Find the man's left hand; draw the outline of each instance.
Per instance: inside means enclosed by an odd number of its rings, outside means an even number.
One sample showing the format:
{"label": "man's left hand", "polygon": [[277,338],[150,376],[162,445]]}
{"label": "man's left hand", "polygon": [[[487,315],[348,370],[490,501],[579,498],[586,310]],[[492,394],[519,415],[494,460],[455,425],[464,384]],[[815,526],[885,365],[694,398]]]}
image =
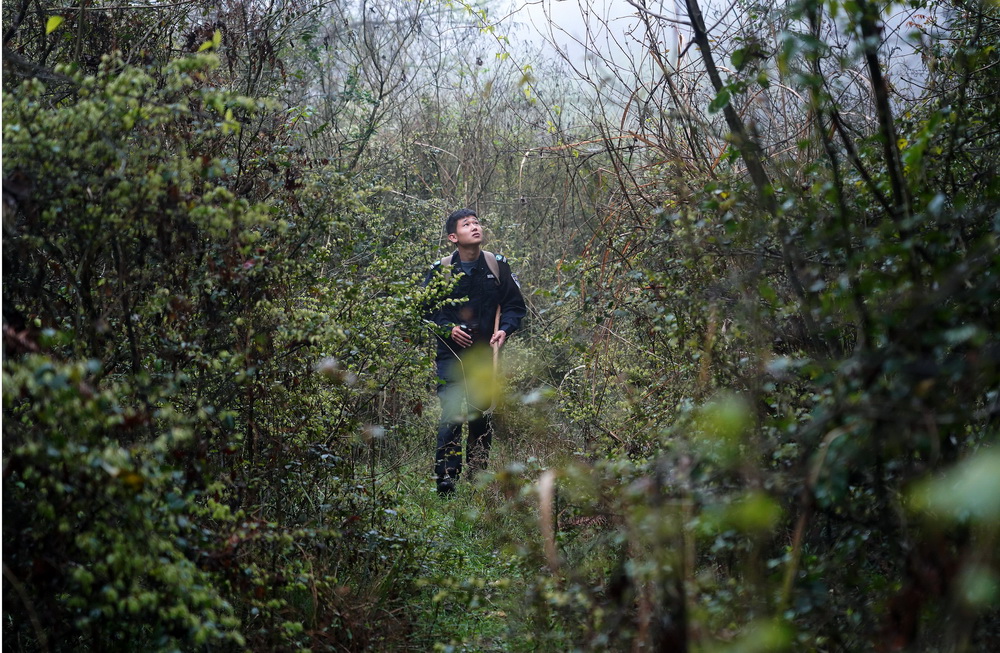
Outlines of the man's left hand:
{"label": "man's left hand", "polygon": [[490,345],[498,349],[502,347],[505,342],[507,335],[504,330],[497,330],[493,335],[490,341]]}

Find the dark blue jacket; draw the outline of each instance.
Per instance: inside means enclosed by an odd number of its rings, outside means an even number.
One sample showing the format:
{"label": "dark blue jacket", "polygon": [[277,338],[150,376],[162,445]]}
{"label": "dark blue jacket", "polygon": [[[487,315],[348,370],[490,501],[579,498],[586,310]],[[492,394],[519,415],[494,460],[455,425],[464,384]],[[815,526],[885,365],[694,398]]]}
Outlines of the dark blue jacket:
{"label": "dark blue jacket", "polygon": [[[493,332],[496,308],[501,306],[500,330],[504,330],[509,338],[520,326],[521,321],[526,314],[526,306],[516,278],[511,272],[509,264],[502,255],[496,255],[500,276],[498,284],[482,253],[470,274],[464,274],[457,249],[451,258],[451,274],[458,279],[447,299],[463,299],[455,304],[439,306],[424,316],[449,332],[454,325],[466,324],[476,343],[489,342]],[[449,336],[437,335],[437,359],[453,358],[461,349]],[[428,273],[424,282],[425,287],[434,276],[443,272],[441,261],[437,261]]]}

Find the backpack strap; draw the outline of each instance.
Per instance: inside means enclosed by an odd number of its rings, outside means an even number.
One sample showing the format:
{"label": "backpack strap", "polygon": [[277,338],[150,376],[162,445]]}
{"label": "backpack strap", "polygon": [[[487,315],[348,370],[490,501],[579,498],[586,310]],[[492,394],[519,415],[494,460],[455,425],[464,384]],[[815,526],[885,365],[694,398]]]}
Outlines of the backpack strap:
{"label": "backpack strap", "polygon": [[495,279],[495,282],[497,286],[501,285],[499,267],[496,256],[491,252],[483,250],[483,253],[487,264]]}
{"label": "backpack strap", "polygon": [[[481,250],[489,269],[493,275],[497,286],[501,285],[500,273],[497,256],[493,253],[485,250]],[[446,273],[450,271],[451,262],[454,256],[454,252],[445,256],[440,260],[439,264]]]}

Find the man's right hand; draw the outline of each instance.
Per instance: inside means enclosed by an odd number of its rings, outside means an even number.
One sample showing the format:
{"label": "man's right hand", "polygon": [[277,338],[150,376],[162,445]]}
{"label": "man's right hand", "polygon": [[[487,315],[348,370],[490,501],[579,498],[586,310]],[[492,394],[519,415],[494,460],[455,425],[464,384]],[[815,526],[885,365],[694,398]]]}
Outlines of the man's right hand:
{"label": "man's right hand", "polygon": [[465,348],[470,346],[473,342],[471,335],[465,331],[458,325],[455,325],[451,331],[451,337],[453,341],[461,347]]}

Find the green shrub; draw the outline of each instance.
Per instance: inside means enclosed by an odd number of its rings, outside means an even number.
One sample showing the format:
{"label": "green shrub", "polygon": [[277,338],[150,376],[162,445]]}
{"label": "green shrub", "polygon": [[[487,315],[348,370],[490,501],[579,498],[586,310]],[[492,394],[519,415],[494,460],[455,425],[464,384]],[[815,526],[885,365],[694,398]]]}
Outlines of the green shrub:
{"label": "green shrub", "polygon": [[[268,104],[220,90],[211,82],[218,73],[214,55],[198,55],[141,71],[107,57],[93,77],[65,69],[73,88],[71,95],[53,96],[37,81],[4,98],[4,178],[20,185],[4,242],[4,322],[15,337],[4,364],[4,635],[12,648],[189,650],[196,647],[268,650],[365,645],[406,635],[400,605],[412,590],[420,544],[390,518],[394,497],[371,471],[383,418],[416,412],[413,377],[427,373],[412,353],[419,323],[412,266],[397,264],[407,251],[367,239],[374,232],[353,227],[379,219],[360,201],[377,191],[350,187],[340,176],[320,170],[310,175],[283,145],[255,152],[249,169],[238,136],[247,119],[270,120],[280,133],[283,115]],[[271,197],[266,204],[249,199],[258,194]]]}

